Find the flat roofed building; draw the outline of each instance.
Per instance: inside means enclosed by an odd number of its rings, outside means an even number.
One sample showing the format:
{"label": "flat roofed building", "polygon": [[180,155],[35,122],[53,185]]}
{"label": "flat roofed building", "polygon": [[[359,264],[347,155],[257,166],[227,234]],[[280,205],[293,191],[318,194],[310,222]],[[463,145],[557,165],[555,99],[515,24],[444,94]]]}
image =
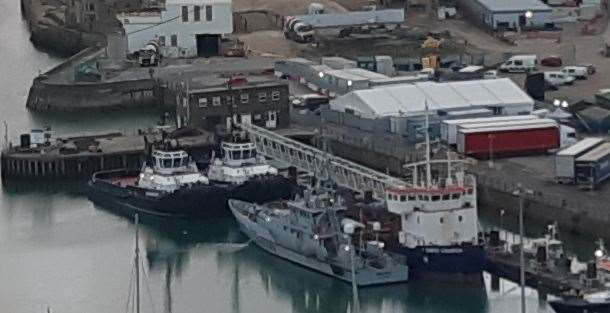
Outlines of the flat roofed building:
{"label": "flat roofed building", "polygon": [[228,128],[232,122],[241,123],[249,123],[270,129],[289,127],[289,90],[286,82],[265,76],[249,76],[249,77],[230,80],[222,77],[210,78],[200,82],[196,85],[191,84],[178,90],[176,108],[177,122],[179,126],[199,127],[211,131]]}
{"label": "flat roofed building", "polygon": [[166,0],[165,6],[158,8],[151,8],[144,10],[120,12],[116,18],[122,23],[127,39],[129,53],[134,53],[145,47],[150,41],[154,40],[158,42],[163,57],[207,57],[221,54],[221,36],[233,33],[233,16],[231,0]]}
{"label": "flat roofed building", "polygon": [[[507,29],[516,30],[526,28],[542,28],[551,25],[552,8],[541,1],[537,0],[459,0],[460,7],[471,20],[494,30],[500,30]],[[527,12],[532,13],[529,17]]]}

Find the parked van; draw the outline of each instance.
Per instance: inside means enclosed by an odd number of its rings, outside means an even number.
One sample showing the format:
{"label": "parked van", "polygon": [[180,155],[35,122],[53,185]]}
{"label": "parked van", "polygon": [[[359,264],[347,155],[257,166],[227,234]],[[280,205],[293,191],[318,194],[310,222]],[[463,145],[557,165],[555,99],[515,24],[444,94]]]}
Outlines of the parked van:
{"label": "parked van", "polygon": [[500,65],[499,70],[503,72],[530,72],[535,70],[538,63],[537,56],[535,55],[515,55],[510,58]]}
{"label": "parked van", "polygon": [[588,68],[583,66],[566,66],[560,71],[562,72],[577,79],[587,79],[589,74]]}
{"label": "parked van", "polygon": [[555,86],[568,85],[572,85],[575,80],[575,78],[562,72],[558,71],[551,71],[547,72],[544,72],[544,77],[545,81],[551,85]]}

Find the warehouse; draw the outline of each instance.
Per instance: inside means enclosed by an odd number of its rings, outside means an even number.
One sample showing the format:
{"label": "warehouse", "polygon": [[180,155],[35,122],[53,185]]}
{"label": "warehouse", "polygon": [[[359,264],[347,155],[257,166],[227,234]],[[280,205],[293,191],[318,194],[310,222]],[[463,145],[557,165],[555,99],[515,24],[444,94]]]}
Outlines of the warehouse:
{"label": "warehouse", "polygon": [[481,25],[496,30],[520,30],[526,28],[544,28],[552,25],[551,17],[552,15],[552,9],[542,1],[536,0],[460,0],[460,8],[466,16],[470,17]]}
{"label": "warehouse", "polygon": [[352,91],[330,102],[330,110],[322,113],[326,122],[340,128],[352,131],[345,131],[333,130],[333,133],[342,134],[336,140],[350,140],[350,134],[358,134],[356,138],[352,138],[354,142],[367,141],[365,135],[355,130],[371,134],[370,142],[382,135],[394,135],[413,143],[419,142],[424,138],[419,130],[423,127],[426,113],[426,103],[429,110],[430,126],[432,137],[440,137],[440,121],[447,119],[451,119],[464,113],[471,117],[483,117],[490,116],[490,110],[494,116],[502,115],[506,116],[528,114],[533,110],[534,101],[510,79],[496,79],[494,80],[482,80],[440,83],[428,82],[383,86],[371,89]]}

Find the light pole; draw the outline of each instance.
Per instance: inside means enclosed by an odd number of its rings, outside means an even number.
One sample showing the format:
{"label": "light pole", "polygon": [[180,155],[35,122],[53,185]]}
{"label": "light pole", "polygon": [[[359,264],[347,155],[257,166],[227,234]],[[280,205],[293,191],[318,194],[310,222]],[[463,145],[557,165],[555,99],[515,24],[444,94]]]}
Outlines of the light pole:
{"label": "light pole", "polygon": [[524,249],[524,244],[523,240],[524,234],[524,211],[523,213],[524,195],[526,193],[532,195],[534,191],[524,189],[521,183],[518,183],[517,188],[514,194],[519,197],[519,244],[520,250],[519,256],[520,264],[520,276],[521,298],[521,313],[526,313],[525,296],[525,272]]}

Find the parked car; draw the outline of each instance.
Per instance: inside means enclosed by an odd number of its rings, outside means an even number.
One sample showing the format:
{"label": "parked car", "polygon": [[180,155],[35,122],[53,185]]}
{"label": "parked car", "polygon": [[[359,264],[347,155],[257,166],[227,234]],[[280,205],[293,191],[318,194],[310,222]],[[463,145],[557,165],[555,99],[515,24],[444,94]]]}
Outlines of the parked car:
{"label": "parked car", "polygon": [[561,72],[577,79],[587,79],[589,74],[588,75],[588,70],[586,67],[580,66],[567,66],[563,68],[562,68]]}
{"label": "parked car", "polygon": [[424,79],[433,79],[435,75],[435,70],[431,68],[425,68],[418,72],[416,76],[419,78]]}
{"label": "parked car", "polygon": [[556,86],[567,85],[571,85],[575,82],[575,77],[566,74],[560,71],[547,71],[549,72],[544,72],[544,77],[545,81],[551,85]]}
{"label": "parked car", "polygon": [[579,66],[586,67],[588,72],[588,75],[592,75],[596,73],[596,69],[594,65],[589,63],[584,63],[582,64],[577,65]]}
{"label": "parked car", "polygon": [[498,78],[498,71],[496,70],[488,70],[490,71],[486,71],[483,75],[483,78],[486,79],[494,79]]}
{"label": "parked car", "polygon": [[510,58],[500,65],[499,70],[503,72],[530,72],[536,70],[536,66],[538,62],[536,55],[515,55]]}
{"label": "parked car", "polygon": [[561,57],[557,56],[549,56],[547,57],[542,59],[541,61],[541,65],[549,67],[559,67],[563,65]]}

